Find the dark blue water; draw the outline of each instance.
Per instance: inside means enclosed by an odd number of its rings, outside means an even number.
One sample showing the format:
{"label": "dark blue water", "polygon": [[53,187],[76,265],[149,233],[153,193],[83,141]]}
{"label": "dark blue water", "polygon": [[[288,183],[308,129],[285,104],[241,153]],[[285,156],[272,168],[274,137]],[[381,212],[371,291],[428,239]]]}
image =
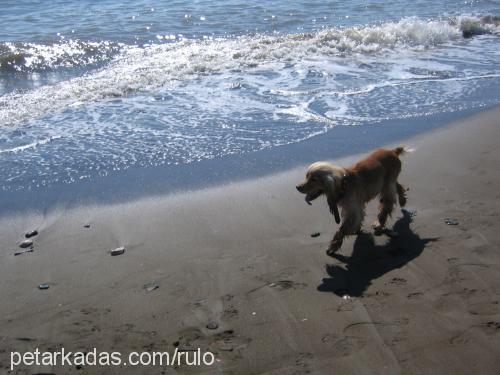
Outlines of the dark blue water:
{"label": "dark blue water", "polygon": [[172,171],[178,166],[272,151],[281,146],[300,144],[345,126],[382,126],[388,122],[419,128],[417,118],[433,118],[478,110],[500,102],[500,5],[497,1],[402,1],[395,4],[383,1],[253,1],[55,1],[2,1],[0,23],[0,188],[5,194],[70,185],[101,183],[111,175],[123,170],[149,171],[156,166],[168,167]]}

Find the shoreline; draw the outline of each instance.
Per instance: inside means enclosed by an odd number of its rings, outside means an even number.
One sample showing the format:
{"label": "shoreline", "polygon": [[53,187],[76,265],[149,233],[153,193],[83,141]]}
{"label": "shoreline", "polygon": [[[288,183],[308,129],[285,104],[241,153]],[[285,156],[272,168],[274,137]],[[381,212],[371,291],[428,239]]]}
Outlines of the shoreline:
{"label": "shoreline", "polygon": [[368,151],[374,148],[434,131],[453,122],[488,111],[499,106],[484,108],[405,119],[389,120],[373,125],[369,124],[354,126],[338,126],[325,133],[300,142],[244,154],[233,155],[182,165],[166,165],[154,167],[132,167],[124,171],[114,172],[104,177],[96,177],[69,184],[61,184],[45,187],[12,191],[1,191],[0,196],[0,217],[15,214],[28,214],[33,211],[43,212],[54,209],[64,209],[87,205],[124,203],[149,197],[159,197],[167,195],[174,195],[185,190],[194,191],[217,187],[234,182],[239,183],[256,178],[261,178],[309,164],[313,161],[343,158]]}
{"label": "shoreline", "polygon": [[[494,374],[500,366],[500,242],[498,238],[500,204],[498,167],[500,160],[499,134],[500,106],[400,142],[417,150],[404,157],[400,182],[410,188],[406,214],[396,209],[389,225],[400,234],[399,238],[374,237],[369,225],[375,217],[375,202],[369,205],[361,236],[348,238],[334,258],[324,254],[336,227],[323,199],[316,200],[309,208],[294,186],[305,175],[303,166],[262,177],[179,194],[144,198],[125,203],[91,205],[68,209],[57,207],[45,211],[1,217],[0,225],[0,291],[6,302],[0,306],[0,363],[7,368],[10,351],[54,350],[63,347],[67,350],[152,351],[174,351],[174,347],[199,348],[216,353],[217,362],[213,367],[175,369],[182,373],[288,374],[293,373],[447,373],[468,374],[479,369],[481,373]],[[37,228],[33,253],[13,256],[23,233]],[[52,372],[79,373],[76,368],[21,368],[15,373]],[[151,373],[152,368],[105,368],[106,373]],[[342,166],[358,161],[359,154],[334,160]],[[123,245],[126,253],[112,258],[108,251]],[[84,367],[84,373],[100,374],[104,368]],[[450,226],[443,223],[446,217],[457,219],[458,225]],[[148,293],[143,287],[154,282],[160,287]],[[206,328],[209,321],[217,321],[217,330]],[[49,283],[49,290],[37,290],[40,283]]]}

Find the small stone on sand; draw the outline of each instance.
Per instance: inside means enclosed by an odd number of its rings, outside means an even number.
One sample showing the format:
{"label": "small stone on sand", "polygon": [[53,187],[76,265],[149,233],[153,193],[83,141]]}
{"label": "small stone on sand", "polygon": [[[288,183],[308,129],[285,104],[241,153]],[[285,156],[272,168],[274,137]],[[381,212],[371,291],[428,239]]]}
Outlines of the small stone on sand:
{"label": "small stone on sand", "polygon": [[41,290],[44,290],[49,289],[49,285],[45,283],[43,284],[41,284],[37,287]]}
{"label": "small stone on sand", "polygon": [[38,231],[37,230],[33,230],[33,231],[28,232],[25,234],[25,238],[30,238],[34,236],[38,235]]}
{"label": "small stone on sand", "polygon": [[314,238],[317,237],[321,236],[320,235],[320,232],[314,232],[316,233],[312,233],[310,236]]}
{"label": "small stone on sand", "polygon": [[25,240],[23,241],[19,244],[20,249],[21,248],[25,248],[32,247],[33,245],[33,241],[29,240]]}
{"label": "small stone on sand", "polygon": [[114,249],[110,251],[110,254],[113,256],[115,256],[123,254],[125,252],[125,248],[124,247],[121,247]]}
{"label": "small stone on sand", "polygon": [[142,287],[148,292],[150,292],[159,288],[159,284],[153,282],[151,283],[146,284]]}
{"label": "small stone on sand", "polygon": [[89,223],[85,223],[87,224],[84,224],[84,228],[90,228],[90,224]]}
{"label": "small stone on sand", "polygon": [[212,320],[207,323],[206,328],[211,329],[209,330],[214,330],[218,328],[219,326],[219,324],[215,321]]}
{"label": "small stone on sand", "polygon": [[444,220],[447,225],[458,225],[459,223],[459,221],[457,219],[453,218],[445,218]]}

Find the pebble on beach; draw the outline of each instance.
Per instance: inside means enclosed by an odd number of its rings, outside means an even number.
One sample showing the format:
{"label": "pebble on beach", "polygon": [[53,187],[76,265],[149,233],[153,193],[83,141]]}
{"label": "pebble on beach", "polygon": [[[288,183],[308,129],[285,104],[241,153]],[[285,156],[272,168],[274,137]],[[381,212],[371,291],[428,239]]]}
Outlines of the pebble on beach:
{"label": "pebble on beach", "polygon": [[453,218],[445,218],[444,220],[447,225],[458,225],[459,223],[459,221],[457,219]]}
{"label": "pebble on beach", "polygon": [[25,238],[30,238],[35,236],[38,235],[38,231],[36,230],[35,230],[25,233]]}
{"label": "pebble on beach", "polygon": [[115,256],[123,254],[125,251],[125,247],[120,247],[115,249],[114,249],[110,251],[110,254],[113,256]]}
{"label": "pebble on beach", "polygon": [[148,292],[150,292],[159,288],[159,284],[155,282],[151,282],[151,283],[146,284],[142,287]]}
{"label": "pebble on beach", "polygon": [[19,245],[19,247],[25,249],[23,248],[28,248],[33,246],[33,241],[29,240],[26,240],[22,241]]}
{"label": "pebble on beach", "polygon": [[207,329],[214,330],[218,328],[219,326],[219,324],[215,321],[211,320],[207,323],[206,327]]}
{"label": "pebble on beach", "polygon": [[41,284],[37,287],[41,290],[44,290],[49,289],[49,285],[45,283],[43,284]]}

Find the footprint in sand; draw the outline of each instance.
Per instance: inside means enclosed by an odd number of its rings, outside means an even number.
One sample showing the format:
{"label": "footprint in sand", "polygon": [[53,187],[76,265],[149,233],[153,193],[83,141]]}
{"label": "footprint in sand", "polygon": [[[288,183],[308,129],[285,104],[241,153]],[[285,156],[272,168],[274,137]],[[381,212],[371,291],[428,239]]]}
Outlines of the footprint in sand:
{"label": "footprint in sand", "polygon": [[289,289],[297,289],[297,288],[301,289],[305,288],[308,284],[295,282],[291,280],[278,280],[280,281],[273,282],[268,284],[269,287],[277,290],[281,291]]}
{"label": "footprint in sand", "polygon": [[242,352],[249,344],[252,340],[250,338],[238,335],[232,330],[226,330],[211,335],[203,333],[199,328],[191,327],[180,332],[177,340],[173,342],[173,346],[178,348],[181,351],[190,350],[200,348],[207,348],[207,350],[215,354],[224,353],[225,356],[233,360],[243,358]]}
{"label": "footprint in sand", "polygon": [[465,279],[462,275],[459,268],[455,266],[453,266],[448,269],[447,273],[443,282],[443,284],[456,284],[461,282],[465,280]]}
{"label": "footprint in sand", "polygon": [[229,305],[225,307],[222,314],[223,319],[231,319],[237,317],[239,311],[233,305]]}
{"label": "footprint in sand", "polygon": [[500,321],[491,321],[475,326],[486,334],[489,335],[500,335]]}
{"label": "footprint in sand", "polygon": [[339,338],[334,334],[326,334],[321,339],[323,343],[328,345],[331,350],[330,355],[335,358],[336,357],[345,357],[355,353],[362,349],[366,345],[366,341],[364,338],[357,336],[344,336]]}
{"label": "footprint in sand", "polygon": [[492,246],[488,244],[484,245],[479,245],[474,247],[471,251],[473,253],[478,255],[483,256],[491,252]]}
{"label": "footprint in sand", "polygon": [[500,312],[500,308],[499,301],[494,300],[496,301],[489,301],[474,303],[469,305],[468,310],[470,314],[483,316],[484,315],[496,315]]}
{"label": "footprint in sand", "polygon": [[283,291],[291,289],[303,289],[307,287],[306,283],[295,282],[292,280],[278,280],[278,281],[267,283],[251,290],[246,293],[248,295],[252,293],[262,289],[266,287],[279,291]]}
{"label": "footprint in sand", "polygon": [[488,321],[490,322],[483,323],[476,325],[471,326],[460,333],[456,335],[449,339],[449,342],[454,345],[461,345],[465,344],[469,342],[469,338],[473,337],[473,331],[479,331],[488,336],[500,336],[500,321]]}
{"label": "footprint in sand", "polygon": [[467,332],[464,332],[452,337],[449,341],[450,344],[455,345],[462,345],[467,343],[468,341],[469,340],[465,337],[465,333]]}
{"label": "footprint in sand", "polygon": [[340,304],[336,311],[339,312],[349,312],[353,311],[356,306],[353,302],[353,299],[346,299]]}
{"label": "footprint in sand", "polygon": [[241,336],[236,335],[233,330],[226,330],[209,338],[209,343],[210,347],[216,350],[235,353],[235,357],[241,357],[241,351],[246,348],[252,339]]}
{"label": "footprint in sand", "polygon": [[342,357],[350,355],[362,349],[366,344],[366,340],[360,335],[346,335],[339,337],[338,335],[329,333],[323,336],[321,340],[324,344],[328,344],[332,349],[334,353],[330,353],[335,357]]}
{"label": "footprint in sand", "polygon": [[345,335],[349,334],[349,337],[369,337],[374,335],[374,329],[377,336],[382,338],[386,346],[395,346],[401,342],[406,340],[407,336],[404,327],[408,325],[410,319],[402,317],[392,322],[364,322],[354,323],[346,326],[343,331]]}
{"label": "footprint in sand", "polygon": [[314,358],[313,354],[308,352],[302,352],[304,353],[299,353],[299,354],[295,361],[295,366],[299,368],[299,371],[294,372],[294,374],[300,374],[305,373],[307,374],[311,372],[310,365],[311,362]]}
{"label": "footprint in sand", "polygon": [[464,275],[468,272],[477,272],[481,269],[489,269],[490,267],[489,265],[482,263],[458,263],[448,268],[447,273],[443,282],[445,284],[455,284],[466,280]]}
{"label": "footprint in sand", "polygon": [[193,327],[187,328],[180,332],[179,331],[179,336],[177,340],[173,342],[173,346],[179,348],[179,350],[188,350],[193,349],[198,347],[202,347],[201,345],[204,338],[204,334],[198,328]]}
{"label": "footprint in sand", "polygon": [[238,310],[231,301],[233,300],[234,296],[235,295],[230,294],[226,294],[221,297],[223,305],[223,309],[222,316],[223,319],[230,319],[234,318],[238,316]]}
{"label": "footprint in sand", "polygon": [[382,290],[378,290],[380,291],[376,291],[373,295],[376,297],[387,297],[391,294],[387,292]]}
{"label": "footprint in sand", "polygon": [[387,283],[385,284],[402,285],[406,284],[407,280],[403,278],[394,277]]}
{"label": "footprint in sand", "polygon": [[407,295],[408,300],[409,299],[416,299],[422,296],[424,294],[421,292],[414,292]]}
{"label": "footprint in sand", "polygon": [[254,270],[254,266],[248,265],[249,266],[240,267],[240,271],[243,272],[249,272]]}

